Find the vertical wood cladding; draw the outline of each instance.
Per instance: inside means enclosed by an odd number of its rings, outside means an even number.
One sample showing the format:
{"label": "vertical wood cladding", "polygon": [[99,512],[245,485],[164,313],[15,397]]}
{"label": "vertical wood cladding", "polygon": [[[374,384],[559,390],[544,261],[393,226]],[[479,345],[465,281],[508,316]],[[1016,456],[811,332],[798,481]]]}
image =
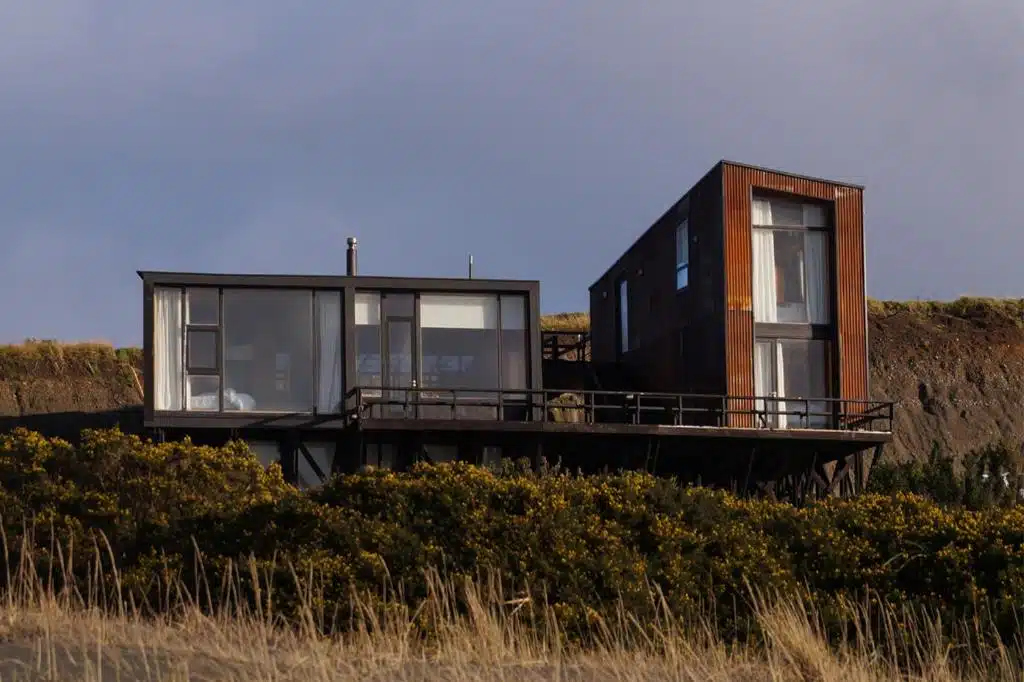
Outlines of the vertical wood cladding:
{"label": "vertical wood cladding", "polygon": [[[833,204],[834,235],[831,254],[834,266],[832,282],[837,324],[836,353],[838,364],[839,397],[860,400],[868,399],[868,371],[866,327],[862,189],[726,163],[724,167],[725,202],[725,244],[726,354],[727,391],[731,395],[752,396],[754,392],[753,361],[752,254],[751,200],[753,194],[761,190],[826,201]],[[752,425],[752,417],[737,415],[730,423],[736,426]],[[753,404],[735,402],[734,408],[751,409]]]}

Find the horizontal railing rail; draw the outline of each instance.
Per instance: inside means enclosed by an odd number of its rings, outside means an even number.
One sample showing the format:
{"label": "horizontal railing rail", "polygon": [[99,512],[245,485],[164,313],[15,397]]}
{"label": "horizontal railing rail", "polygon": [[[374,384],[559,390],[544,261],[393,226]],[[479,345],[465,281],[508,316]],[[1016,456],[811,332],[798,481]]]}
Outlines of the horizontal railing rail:
{"label": "horizontal railing rail", "polygon": [[894,413],[893,402],[826,398],[810,398],[592,390],[436,388],[430,387],[355,387],[345,395],[346,415],[351,420],[382,418],[457,419],[528,422],[589,423],[766,428],[787,428],[891,432]]}
{"label": "horizontal railing rail", "polygon": [[558,360],[576,362],[586,362],[590,360],[590,333],[578,331],[552,329],[554,330],[542,330],[541,334],[542,344],[542,359],[547,360]]}

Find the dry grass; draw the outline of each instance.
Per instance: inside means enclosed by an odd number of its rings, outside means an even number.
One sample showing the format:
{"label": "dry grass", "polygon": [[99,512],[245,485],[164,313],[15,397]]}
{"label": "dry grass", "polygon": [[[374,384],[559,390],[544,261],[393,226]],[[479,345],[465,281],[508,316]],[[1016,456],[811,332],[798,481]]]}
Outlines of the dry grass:
{"label": "dry grass", "polygon": [[572,332],[587,331],[590,329],[590,318],[589,313],[583,312],[570,312],[566,313],[558,313],[541,316],[541,328],[544,330],[556,330]]}
{"label": "dry grass", "polygon": [[116,348],[110,343],[97,341],[76,343],[62,343],[54,341],[29,339],[22,344],[0,345],[0,377],[7,378],[22,376],[94,376],[110,372],[123,365],[141,368],[141,348]]}
{"label": "dry grass", "polygon": [[[354,599],[358,615],[343,636],[326,637],[319,634],[331,619],[318,604],[314,583],[293,575],[307,601],[299,624],[286,627],[273,613],[274,593],[253,567],[247,571],[261,591],[257,606],[247,607],[234,598],[218,611],[200,608],[202,590],[176,584],[167,589],[162,618],[145,618],[115,593],[100,599],[47,587],[56,583],[27,570],[8,571],[7,583],[15,586],[0,597],[0,679],[135,680],[504,680],[651,680],[736,681],[999,680],[1020,680],[1017,652],[998,648],[961,653],[954,665],[950,647],[939,634],[939,622],[921,618],[916,628],[899,628],[893,612],[872,613],[851,606],[855,625],[846,645],[830,648],[810,610],[798,601],[774,600],[755,595],[758,623],[764,636],[758,645],[730,645],[705,622],[683,622],[671,616],[655,590],[650,597],[663,606],[654,622],[639,623],[622,611],[610,620],[594,619],[584,645],[570,644],[549,607],[506,595],[495,577],[474,582],[446,582],[436,573],[428,574],[429,596],[413,609],[402,603]],[[867,634],[869,622],[883,622],[881,642]],[[222,594],[236,594],[237,585],[229,581]]]}
{"label": "dry grass", "polygon": [[1004,320],[1018,324],[1024,320],[1024,299],[977,297],[964,296],[952,301],[882,301],[874,299],[868,299],[869,314],[882,317],[900,313],[909,313],[924,317],[935,316],[944,316],[970,320]]}

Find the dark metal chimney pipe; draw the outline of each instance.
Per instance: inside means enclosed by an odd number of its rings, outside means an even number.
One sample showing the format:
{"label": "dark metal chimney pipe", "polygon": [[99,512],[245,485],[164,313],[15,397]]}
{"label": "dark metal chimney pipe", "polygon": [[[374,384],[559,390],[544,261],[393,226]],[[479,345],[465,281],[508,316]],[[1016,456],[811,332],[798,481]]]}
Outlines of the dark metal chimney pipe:
{"label": "dark metal chimney pipe", "polygon": [[350,237],[346,240],[348,245],[347,252],[347,269],[346,267],[347,276],[357,276],[357,250],[356,252],[357,240],[355,237]]}

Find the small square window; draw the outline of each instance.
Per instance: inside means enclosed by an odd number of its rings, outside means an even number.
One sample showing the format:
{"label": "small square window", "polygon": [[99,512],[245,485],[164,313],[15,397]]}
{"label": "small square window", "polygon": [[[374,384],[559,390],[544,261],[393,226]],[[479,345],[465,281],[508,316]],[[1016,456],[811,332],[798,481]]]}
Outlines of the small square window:
{"label": "small square window", "polygon": [[219,365],[217,347],[217,332],[210,330],[189,330],[187,334],[187,362],[189,371],[216,371]]}

